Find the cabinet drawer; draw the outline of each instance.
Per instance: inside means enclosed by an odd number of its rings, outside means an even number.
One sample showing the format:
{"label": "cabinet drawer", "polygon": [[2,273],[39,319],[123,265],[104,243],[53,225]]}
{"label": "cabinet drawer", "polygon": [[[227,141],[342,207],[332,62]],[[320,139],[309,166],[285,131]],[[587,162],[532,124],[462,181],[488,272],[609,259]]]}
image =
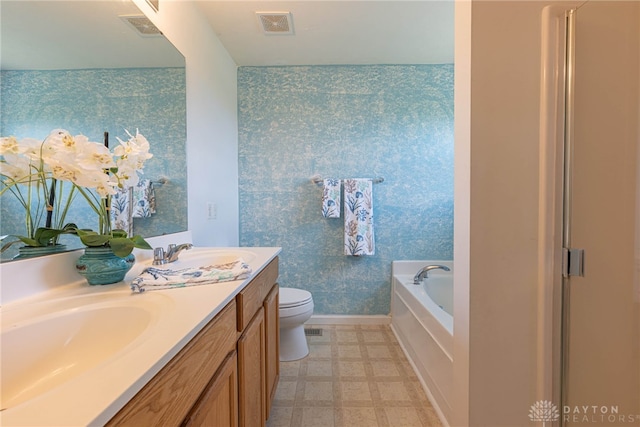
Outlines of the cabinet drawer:
{"label": "cabinet drawer", "polygon": [[245,329],[257,311],[262,308],[264,300],[272,288],[276,281],[278,276],[278,258],[276,257],[238,294],[236,298],[238,309],[238,318],[237,327],[240,332]]}
{"label": "cabinet drawer", "polygon": [[161,426],[180,425],[187,414],[228,354],[234,350],[238,336],[236,325],[237,317],[235,300],[231,302],[208,324],[137,394],[106,425],[111,426]]}

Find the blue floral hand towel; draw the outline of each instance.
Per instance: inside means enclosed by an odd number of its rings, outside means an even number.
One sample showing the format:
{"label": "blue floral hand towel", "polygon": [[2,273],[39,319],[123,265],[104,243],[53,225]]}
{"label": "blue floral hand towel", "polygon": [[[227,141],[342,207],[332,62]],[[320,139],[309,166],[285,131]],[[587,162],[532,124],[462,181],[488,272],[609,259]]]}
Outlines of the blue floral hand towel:
{"label": "blue floral hand towel", "polygon": [[111,199],[111,206],[110,213],[113,228],[125,230],[129,235],[133,235],[133,227],[132,218],[147,218],[156,213],[156,204],[155,191],[151,180],[147,179],[142,179],[133,187],[118,189]]}
{"label": "blue floral hand towel", "polygon": [[322,213],[325,218],[340,218],[340,209],[341,195],[340,180],[338,179],[329,178],[323,180],[322,212]]}
{"label": "blue floral hand towel", "polygon": [[157,290],[191,286],[217,283],[226,281],[243,280],[249,277],[253,270],[240,257],[236,260],[228,263],[215,265],[205,266],[197,268],[189,268],[174,270],[167,268],[148,267],[136,278],[132,281],[131,286],[132,291],[141,293],[150,290]]}
{"label": "blue floral hand towel", "polygon": [[132,196],[134,204],[133,209],[133,218],[147,218],[156,213],[156,203],[155,190],[152,181],[148,179],[142,179],[133,188],[133,192]]}
{"label": "blue floral hand towel", "polygon": [[344,212],[345,216],[344,233],[344,254],[353,256],[370,255],[375,255],[375,250],[373,217],[372,181],[369,179],[347,179],[343,181],[344,189]]}
{"label": "blue floral hand towel", "polygon": [[131,223],[132,214],[131,195],[132,191],[131,186],[127,188],[117,189],[115,194],[112,196],[111,201],[110,212],[112,227],[114,229],[121,229],[126,231],[128,235],[132,235],[132,221]]}

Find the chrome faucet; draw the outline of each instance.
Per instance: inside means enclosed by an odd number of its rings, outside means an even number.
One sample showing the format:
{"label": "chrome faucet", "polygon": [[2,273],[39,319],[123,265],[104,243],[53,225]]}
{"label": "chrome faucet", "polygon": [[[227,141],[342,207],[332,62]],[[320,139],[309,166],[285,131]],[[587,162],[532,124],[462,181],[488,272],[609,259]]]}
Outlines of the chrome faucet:
{"label": "chrome faucet", "polygon": [[415,275],[413,284],[414,283],[416,285],[420,284],[420,283],[424,278],[428,278],[428,272],[435,269],[441,269],[445,271],[449,271],[451,270],[447,267],[443,265],[429,265],[424,267]]}
{"label": "chrome faucet", "polygon": [[185,243],[177,245],[175,244],[170,244],[165,252],[163,248],[159,247],[154,249],[154,256],[153,265],[161,265],[173,262],[177,260],[181,251],[190,249],[194,246],[190,243]]}

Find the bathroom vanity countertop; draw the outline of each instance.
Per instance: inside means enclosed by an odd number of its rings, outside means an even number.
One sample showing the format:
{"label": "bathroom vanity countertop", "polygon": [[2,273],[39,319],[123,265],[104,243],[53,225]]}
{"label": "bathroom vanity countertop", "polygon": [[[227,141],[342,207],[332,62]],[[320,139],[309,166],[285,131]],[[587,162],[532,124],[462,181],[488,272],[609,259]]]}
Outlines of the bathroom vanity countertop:
{"label": "bathroom vanity countertop", "polygon": [[[0,425],[11,426],[29,425],[46,426],[72,426],[103,425],[110,419],[153,377],[271,261],[280,253],[281,249],[276,247],[254,248],[244,247],[240,248],[206,248],[210,249],[250,251],[256,255],[248,263],[252,269],[252,274],[248,279],[207,285],[133,293],[129,286],[130,281],[140,273],[144,266],[138,263],[128,274],[124,282],[103,286],[90,286],[83,282],[72,283],[19,301],[5,303],[0,310],[2,319],[6,313],[58,301],[68,301],[75,298],[88,298],[94,301],[104,298],[111,301],[136,299],[136,304],[146,298],[162,310],[152,321],[142,337],[90,369],[23,403],[0,411]],[[21,350],[4,348],[3,352]],[[96,336],[94,340],[100,340],[102,336]]]}

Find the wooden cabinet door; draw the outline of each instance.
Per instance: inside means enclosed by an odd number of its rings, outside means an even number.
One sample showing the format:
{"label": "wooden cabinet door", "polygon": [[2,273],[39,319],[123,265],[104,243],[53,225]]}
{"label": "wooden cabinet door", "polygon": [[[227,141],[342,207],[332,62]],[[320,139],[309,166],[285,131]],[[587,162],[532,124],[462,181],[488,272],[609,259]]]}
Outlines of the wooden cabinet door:
{"label": "wooden cabinet door", "polygon": [[261,306],[238,341],[238,376],[239,398],[239,426],[244,427],[254,427],[265,426],[266,413],[265,408],[265,352],[264,311]]}
{"label": "wooden cabinet door", "polygon": [[167,364],[105,425],[109,427],[116,426],[122,427],[127,426],[135,427],[148,426],[176,426],[182,423],[207,387],[211,380],[220,369],[221,364],[225,361],[230,352],[235,351],[237,334],[236,321],[237,317],[235,301],[232,301],[207,325]]}
{"label": "wooden cabinet door", "polygon": [[265,325],[265,341],[266,345],[265,352],[265,359],[266,363],[265,370],[265,387],[266,411],[265,418],[269,419],[271,405],[276,391],[279,377],[279,285],[275,284],[264,301]]}
{"label": "wooden cabinet door", "polygon": [[237,373],[237,353],[234,351],[227,357],[218,371],[215,375],[183,424],[186,427],[210,427],[214,426],[225,427],[238,427],[238,396]]}

